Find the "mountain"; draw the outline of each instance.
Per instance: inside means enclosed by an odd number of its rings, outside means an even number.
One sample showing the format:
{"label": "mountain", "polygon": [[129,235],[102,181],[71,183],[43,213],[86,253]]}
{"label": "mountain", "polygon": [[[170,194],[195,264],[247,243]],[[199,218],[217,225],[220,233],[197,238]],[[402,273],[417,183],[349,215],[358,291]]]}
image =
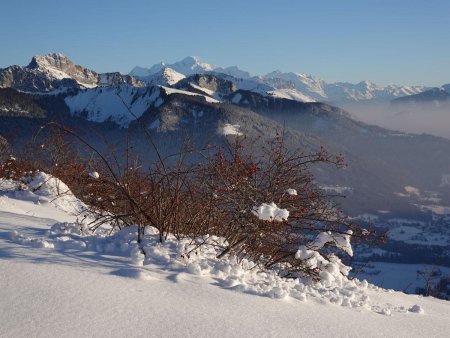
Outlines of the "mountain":
{"label": "mountain", "polygon": [[[450,255],[439,246],[450,241],[450,192],[448,188],[450,161],[450,140],[428,135],[409,134],[385,129],[353,120],[345,110],[322,102],[303,102],[269,95],[266,91],[259,93],[254,89],[274,88],[250,79],[237,79],[228,75],[209,72],[188,76],[171,86],[151,85],[140,87],[125,84],[101,86],[90,88],[73,88],[53,94],[20,92],[12,88],[0,88],[0,136],[18,151],[22,151],[33,135],[45,133],[40,128],[50,121],[57,121],[74,131],[104,154],[114,153],[119,161],[128,144],[146,167],[157,156],[149,145],[148,134],[152,137],[162,156],[177,154],[182,146],[203,148],[207,145],[228,145],[236,136],[245,135],[250,142],[250,151],[258,153],[281,132],[284,136],[284,144],[290,151],[299,150],[306,153],[324,148],[333,154],[342,154],[348,166],[343,169],[322,165],[313,168],[316,182],[339,203],[343,211],[353,217],[367,218],[380,229],[393,231],[394,236],[385,249],[387,258],[396,256],[397,262],[450,264]],[[248,85],[252,90],[239,89]]]}
{"label": "mountain", "polygon": [[[283,132],[285,145],[291,151],[311,152],[323,147],[333,154],[342,154],[347,164],[343,169],[322,165],[313,168],[316,182],[341,205],[344,212],[380,229],[390,231],[391,238],[376,259],[398,263],[450,265],[450,255],[446,249],[450,240],[450,150],[450,140],[425,134],[418,135],[390,130],[356,121],[344,110],[325,102],[310,102],[325,96],[333,98],[345,97],[363,102],[381,100],[391,96],[414,92],[410,87],[380,87],[368,81],[357,84],[328,84],[321,80],[304,74],[273,72],[270,76],[240,78],[221,72],[217,69],[185,75],[163,64],[156,65],[153,73],[138,79],[118,73],[99,74],[82,66],[76,66],[64,56],[51,54],[43,57],[35,57],[27,67],[12,66],[0,72],[14,75],[11,80],[2,79],[0,91],[0,147],[14,147],[20,154],[33,136],[34,141],[46,132],[43,126],[50,121],[57,121],[78,134],[104,154],[114,153],[119,161],[129,145],[145,167],[157,156],[149,145],[148,136],[152,138],[163,157],[179,153],[181,146],[203,148],[207,145],[228,145],[237,137],[245,135],[253,153],[261,152],[270,140]],[[442,89],[429,91],[433,97],[446,95],[449,85],[443,85]],[[185,62],[184,66],[191,70],[202,63]],[[369,252],[366,260],[373,260],[375,252]],[[377,272],[371,269],[367,276],[374,276]],[[425,91],[418,97],[426,97],[430,94]],[[361,251],[366,255],[370,248]],[[399,115],[403,120],[409,115]]]}
{"label": "mountain", "polygon": [[165,66],[158,71],[149,75],[137,77],[142,81],[148,85],[154,85],[171,86],[175,84],[186,77],[184,75],[178,72],[169,67]]}
{"label": "mountain", "polygon": [[26,67],[16,66],[11,66],[4,69],[0,69],[0,88],[14,88],[22,91],[31,92],[50,92],[58,89],[63,90],[69,88],[90,88],[98,86],[123,84],[127,84],[135,86],[144,86],[142,82],[128,75],[123,75],[119,73],[105,73],[101,74],[89,69],[75,64],[62,54],[56,53],[52,53],[42,56],[34,56],[31,61]]}
{"label": "mountain", "polygon": [[247,72],[240,69],[236,66],[224,67],[217,67],[211,64],[203,62],[197,57],[191,56],[172,64],[167,64],[163,62],[158,63],[149,68],[137,66],[132,69],[129,75],[141,78],[149,76],[159,72],[165,68],[169,68],[186,76],[192,75],[198,73],[213,72],[228,75],[240,79],[248,79],[252,76]]}
{"label": "mountain", "polygon": [[117,72],[100,74],[92,70],[75,64],[64,55],[56,53],[51,53],[46,55],[33,57],[29,65],[25,67],[11,66],[0,70],[0,88],[14,88],[22,91],[33,92],[49,92],[71,88],[90,88],[98,86],[107,86],[127,84],[138,87],[157,84],[167,86],[173,85],[186,76],[202,73],[209,73],[234,82],[238,89],[250,90],[264,95],[295,100],[305,102],[328,102],[334,104],[349,102],[388,101],[398,97],[417,94],[427,89],[426,87],[412,86],[379,86],[369,81],[365,81],[355,84],[338,82],[334,83],[328,83],[320,79],[307,74],[275,71],[262,76],[251,77],[249,73],[234,66],[224,68],[214,66],[195,57],[187,57],[180,61],[171,64],[159,63],[149,68],[135,67],[128,76]]}
{"label": "mountain", "polygon": [[[109,125],[114,140],[120,140],[130,128],[136,143],[136,149],[142,149],[142,157],[150,156],[143,147],[144,142],[139,135],[143,133],[135,120],[139,119],[156,137],[165,151],[174,153],[185,135],[199,147],[208,143],[222,144],[231,128],[238,134],[245,134],[264,143],[284,128],[286,135],[286,143],[290,149],[301,148],[306,151],[319,149],[321,145],[334,153],[343,153],[350,167],[345,170],[324,169],[316,172],[319,182],[332,189],[351,191],[352,198],[343,201],[346,210],[354,214],[370,212],[377,214],[379,210],[388,210],[392,214],[402,214],[414,217],[422,213],[421,208],[433,205],[445,205],[450,202],[450,195],[447,188],[441,185],[442,178],[449,174],[446,169],[450,167],[450,141],[430,136],[398,133],[352,120],[344,110],[324,103],[306,103],[259,94],[251,91],[238,89],[234,83],[210,74],[196,74],[179,81],[174,88],[161,86],[135,87],[127,85],[78,89],[55,96],[18,93],[19,97],[14,100],[9,99],[11,89],[3,89],[0,93],[0,106],[3,113],[0,135],[6,136],[10,131],[25,127],[31,120],[39,124],[42,120],[56,118],[80,131],[88,122],[89,128],[99,129],[91,135],[101,135],[105,133],[104,126]],[[422,191],[434,192],[440,199],[423,199],[413,195],[406,197],[401,194],[406,186],[412,186]],[[28,105],[22,107],[15,104],[27,101]],[[15,132],[13,137],[20,138],[19,133]],[[25,114],[27,109],[34,113]]]}
{"label": "mountain", "polygon": [[424,104],[431,103],[435,105],[439,105],[450,104],[450,84],[439,87],[433,88],[418,94],[405,96],[398,98],[393,100],[392,103],[396,105],[405,104],[410,104],[414,105],[419,104]]}
{"label": "mountain", "polygon": [[291,99],[304,102],[328,102],[334,104],[339,104],[351,102],[389,101],[401,96],[417,94],[430,88],[422,86],[399,86],[395,85],[381,86],[368,81],[362,81],[355,84],[344,82],[329,83],[319,78],[302,73],[274,71],[262,76],[251,76],[249,72],[240,69],[236,66],[226,67],[219,67],[203,62],[198,57],[188,57],[172,64],[159,63],[150,68],[136,67],[129,74],[141,78],[160,72],[163,68],[168,67],[183,75],[188,76],[198,73],[213,73],[224,78],[235,82],[239,89],[251,90],[270,96]]}
{"label": "mountain", "polygon": [[[181,134],[188,134],[200,147],[208,142],[223,143],[223,130],[233,130],[266,141],[278,130],[286,129],[289,133],[289,144],[292,149],[303,144],[306,150],[318,149],[322,145],[327,145],[330,151],[343,153],[349,161],[350,168],[345,171],[317,171],[322,184],[342,187],[358,197],[345,204],[355,214],[371,211],[388,210],[413,215],[419,213],[422,206],[430,205],[431,201],[414,200],[414,196],[406,198],[400,196],[405,186],[412,186],[422,191],[435,192],[443,204],[450,200],[449,192],[441,185],[442,178],[449,174],[445,169],[450,167],[449,141],[431,136],[409,134],[391,131],[352,120],[347,112],[329,104],[317,102],[305,103],[291,97],[300,93],[299,87],[310,95],[328,95],[330,86],[320,79],[300,74],[275,72],[266,77],[241,79],[213,71],[185,76],[170,67],[164,66],[156,73],[146,78],[146,84],[142,81],[116,73],[100,74],[75,64],[60,54],[50,54],[43,57],[35,57],[28,67],[16,67],[18,72],[26,75],[31,79],[28,83],[16,81],[2,83],[3,89],[0,93],[0,117],[4,123],[0,132],[10,142],[9,136],[20,137],[16,131],[21,129],[28,131],[45,120],[57,119],[65,123],[99,129],[98,134],[105,133],[104,128],[115,129],[113,138],[119,138],[127,127],[136,130],[136,119],[140,119],[161,140],[161,144],[172,151],[176,150],[177,144],[173,139],[180,141]],[[188,70],[212,68],[194,58],[189,58],[175,64],[177,68],[183,67]],[[381,91],[379,87],[369,82],[353,85],[352,93]],[[57,95],[41,95],[56,88],[61,89]],[[21,93],[13,89],[24,91],[25,83],[33,94]],[[343,88],[344,84],[334,84],[335,88]],[[67,85],[71,90],[61,90]]]}
{"label": "mountain", "polygon": [[380,86],[366,80],[356,84],[342,82],[328,83],[320,79],[307,74],[290,72],[286,73],[275,71],[263,76],[258,79],[262,82],[273,86],[277,89],[285,89],[287,85],[296,90],[303,95],[310,98],[315,101],[326,102],[339,103],[351,101],[355,102],[364,101],[376,101],[389,100],[400,96],[416,94],[425,90],[425,87],[415,86],[412,87],[391,85],[387,86]]}
{"label": "mountain", "polygon": [[249,72],[241,70],[236,66],[231,66],[229,67],[224,68],[220,67],[214,68],[214,72],[219,73],[220,73],[232,76],[236,78],[245,79],[249,79],[251,76]]}
{"label": "mountain", "polygon": [[224,78],[215,74],[210,74],[206,73],[204,74],[198,74],[192,75],[178,82],[175,86],[176,88],[207,95],[213,98],[222,99],[226,96],[234,92],[238,89],[237,85],[232,81]]}
{"label": "mountain", "polygon": [[158,72],[165,68],[169,68],[175,71],[184,75],[191,75],[196,73],[200,73],[214,70],[214,66],[210,64],[202,62],[199,58],[191,56],[183,59],[183,60],[176,62],[172,64],[166,64],[162,62],[154,65],[150,68],[139,67],[135,67],[128,75],[134,76],[143,77],[152,75]]}

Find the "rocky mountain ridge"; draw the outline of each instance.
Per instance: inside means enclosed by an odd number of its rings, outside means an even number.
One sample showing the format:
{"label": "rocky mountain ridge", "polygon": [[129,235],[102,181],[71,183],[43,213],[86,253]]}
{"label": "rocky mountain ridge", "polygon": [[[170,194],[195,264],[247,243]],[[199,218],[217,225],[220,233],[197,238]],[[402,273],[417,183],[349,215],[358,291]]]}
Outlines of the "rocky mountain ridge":
{"label": "rocky mountain ridge", "polygon": [[383,86],[377,85],[370,81],[362,81],[356,84],[344,82],[327,83],[323,80],[307,74],[301,73],[274,71],[264,75],[258,76],[252,76],[247,72],[235,66],[223,68],[215,66],[211,64],[203,62],[198,57],[188,57],[180,61],[172,64],[167,64],[162,62],[149,68],[139,67],[135,67],[129,74],[135,76],[151,75],[165,67],[171,68],[178,72],[187,76],[197,73],[212,73],[223,74],[240,80],[240,82],[248,82],[242,86],[250,87],[252,83],[259,83],[268,87],[266,90],[270,95],[282,98],[288,98],[300,101],[309,102],[317,101],[338,104],[344,102],[379,101],[388,101],[398,97],[417,94],[430,88],[423,86],[403,86],[393,85]]}
{"label": "rocky mountain ridge", "polygon": [[90,88],[98,86],[106,86],[124,84],[140,87],[146,85],[141,81],[136,79],[129,75],[123,75],[118,72],[108,73],[99,73],[84,67],[75,64],[65,56],[59,53],[52,53],[42,56],[34,56],[29,64],[25,67],[17,66],[11,66],[0,70],[0,88],[12,88],[26,92],[41,92],[63,91],[69,88]]}

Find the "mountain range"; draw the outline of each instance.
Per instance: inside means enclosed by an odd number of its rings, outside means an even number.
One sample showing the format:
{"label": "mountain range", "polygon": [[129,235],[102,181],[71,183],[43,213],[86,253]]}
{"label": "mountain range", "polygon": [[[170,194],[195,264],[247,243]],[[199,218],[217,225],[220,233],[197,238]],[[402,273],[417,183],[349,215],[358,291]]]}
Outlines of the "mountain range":
{"label": "mountain range", "polygon": [[202,61],[196,57],[187,57],[180,61],[170,64],[161,62],[148,68],[136,66],[127,76],[118,72],[100,73],[75,64],[62,54],[56,53],[51,53],[43,56],[34,56],[30,64],[24,67],[20,66],[11,66],[0,70],[0,87],[7,87],[29,92],[47,92],[70,87],[85,88],[122,84],[127,84],[137,87],[148,85],[173,85],[187,76],[202,73],[209,73],[233,81],[238,89],[249,90],[268,96],[290,99],[305,102],[325,102],[338,105],[342,103],[353,102],[389,101],[400,97],[417,94],[431,89],[424,86],[399,86],[395,85],[381,86],[368,81],[362,81],[355,84],[343,82],[328,83],[316,77],[302,73],[274,71],[264,75],[256,76],[251,76],[249,72],[240,69],[236,66],[228,67],[218,67]]}
{"label": "mountain range", "polygon": [[[297,100],[307,102],[313,102],[317,101],[337,104],[341,102],[354,101],[389,100],[403,96],[417,94],[429,88],[422,86],[401,86],[393,85],[383,86],[377,85],[369,81],[362,81],[356,84],[342,82],[328,83],[323,80],[313,76],[302,73],[274,71],[262,76],[251,76],[249,72],[242,70],[235,66],[223,68],[219,67],[203,62],[198,57],[188,57],[180,61],[171,64],[159,63],[149,68],[140,67],[136,67],[128,74],[140,78],[150,77],[159,72],[164,68],[169,68],[178,73],[188,76],[197,73],[213,73],[224,74],[236,78],[241,79],[240,89],[246,89],[257,88],[260,93],[265,92],[272,96]],[[258,88],[258,84],[264,85]]]}
{"label": "mountain range", "polygon": [[[264,143],[284,129],[288,148],[314,151],[324,146],[334,153],[343,153],[348,163],[348,169],[339,171],[328,167],[315,169],[317,180],[329,191],[350,194],[349,198],[341,201],[345,209],[352,214],[372,213],[382,217],[405,215],[412,217],[424,217],[423,208],[432,205],[450,205],[450,192],[441,180],[450,174],[450,140],[437,137],[396,132],[353,120],[347,112],[335,106],[322,102],[305,102],[299,96],[329,97],[340,84],[326,84],[322,81],[306,75],[275,72],[259,77],[252,77],[244,72],[241,78],[234,77],[243,71],[235,67],[217,68],[192,57],[171,65],[159,64],[147,70],[135,68],[130,76],[117,73],[99,73],[75,64],[60,53],[34,57],[27,67],[13,66],[0,70],[0,135],[17,147],[46,121],[57,120],[85,134],[88,139],[102,146],[105,140],[122,150],[126,136],[131,135],[131,141],[143,158],[150,161],[152,156],[149,152],[140,125],[145,125],[155,138],[164,152],[172,154],[187,135],[195,145],[202,146],[208,143],[220,144],[231,138],[243,134]],[[366,100],[385,97],[378,93],[379,88],[366,81],[360,87],[372,90],[370,96],[363,96]],[[421,195],[405,193],[405,187],[411,187],[435,195],[431,200]],[[407,92],[412,89],[396,87],[389,97]],[[358,85],[346,84],[347,90],[356,95]]]}
{"label": "mountain range", "polygon": [[418,104],[428,104],[430,103],[436,106],[446,105],[449,106],[450,104],[450,84],[447,84],[440,87],[436,87],[422,92],[414,95],[410,95],[402,97],[392,100],[392,103],[396,105],[407,104],[417,105]]}
{"label": "mountain range", "polygon": [[15,65],[0,70],[0,88],[12,88],[26,92],[48,92],[70,88],[90,88],[98,86],[106,86],[111,85],[126,84],[134,86],[144,86],[144,83],[131,76],[118,73],[120,72],[104,73],[99,73],[81,66],[75,64],[64,55],[57,53],[53,53],[42,56],[34,56],[29,64],[24,67]]}

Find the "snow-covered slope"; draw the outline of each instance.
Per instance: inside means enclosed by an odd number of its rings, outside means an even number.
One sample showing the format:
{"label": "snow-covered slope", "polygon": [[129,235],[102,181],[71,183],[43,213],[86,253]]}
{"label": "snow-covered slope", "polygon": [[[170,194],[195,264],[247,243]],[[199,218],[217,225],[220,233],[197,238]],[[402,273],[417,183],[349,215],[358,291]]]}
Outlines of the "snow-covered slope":
{"label": "snow-covered slope", "polygon": [[414,104],[431,103],[437,105],[442,104],[446,104],[450,103],[450,85],[443,85],[445,86],[433,88],[418,94],[412,95],[406,95],[402,97],[396,99],[391,102],[397,104]]}
{"label": "snow-covered slope", "polygon": [[294,100],[302,102],[316,102],[316,100],[304,94],[298,90],[294,88],[284,88],[280,89],[276,89],[267,91],[267,92],[270,95],[278,98],[282,98]]}
{"label": "snow-covered slope", "polygon": [[83,115],[88,121],[99,122],[111,121],[121,126],[125,127],[137,117],[138,119],[160,96],[160,91],[158,87],[152,87],[138,88],[124,85],[126,86],[119,86],[100,88],[102,87],[79,91],[74,95],[67,96],[64,101],[69,108],[71,114],[75,116]]}
{"label": "snow-covered slope", "polygon": [[202,97],[207,101],[205,102],[214,103],[219,103],[220,101],[215,99],[208,96],[195,93],[189,91],[181,90],[173,88],[165,87],[161,87],[167,95],[175,94],[179,94],[191,96],[198,96]]}
{"label": "snow-covered slope", "polygon": [[382,86],[377,85],[369,81],[363,81],[356,84],[340,82],[332,83],[328,83],[320,79],[307,74],[290,72],[286,73],[275,71],[259,78],[262,83],[269,83],[277,89],[283,89],[284,85],[279,85],[282,79],[292,84],[297,91],[306,96],[311,98],[316,101],[339,102],[354,101],[352,102],[378,100],[390,100],[396,97],[415,94],[425,91],[427,87],[413,86],[398,86],[394,85]]}
{"label": "snow-covered slope", "polygon": [[176,62],[172,64],[167,64],[163,62],[154,65],[150,68],[146,68],[138,66],[134,68],[129,74],[133,76],[145,77],[159,72],[165,68],[169,68],[173,70],[186,76],[194,74],[204,72],[211,71],[216,67],[212,65],[201,61],[198,57],[192,56],[183,59],[183,60]]}
{"label": "snow-covered slope", "polygon": [[142,67],[138,66],[134,67],[129,74],[133,76],[140,77],[146,77],[159,72],[165,68],[170,68],[173,70],[186,76],[213,71],[219,73],[232,76],[236,78],[242,79],[246,79],[250,78],[250,73],[240,69],[236,66],[224,67],[217,67],[211,64],[202,61],[197,57],[193,56],[189,56],[180,61],[171,64],[167,64],[163,62],[158,63],[149,68]]}
{"label": "snow-covered slope", "polygon": [[70,113],[74,116],[82,116],[89,121],[96,122],[103,122],[110,121],[115,123],[122,127],[126,127],[137,118],[140,118],[146,111],[152,107],[158,107],[163,104],[165,95],[178,94],[203,97],[208,103],[218,103],[219,101],[206,95],[178,89],[163,86],[137,87],[124,85],[120,86],[99,87],[90,89],[80,90],[75,93],[67,95],[64,100],[69,109]]}
{"label": "snow-covered slope", "polygon": [[87,87],[92,87],[96,86],[97,80],[97,73],[86,68],[73,64],[65,55],[58,53],[52,53],[41,56],[41,55],[34,56],[27,68],[36,70],[46,74],[50,77],[56,79],[73,78],[82,86]]}
{"label": "snow-covered slope", "polygon": [[138,77],[148,85],[154,85],[171,86],[175,84],[186,77],[182,74],[168,67],[165,67],[153,74],[142,77]]}
{"label": "snow-covered slope", "polygon": [[335,103],[369,101],[388,101],[397,97],[416,94],[428,89],[426,87],[418,86],[399,86],[393,85],[383,86],[377,85],[369,81],[363,81],[356,84],[342,82],[328,83],[321,79],[304,73],[274,71],[262,76],[251,77],[249,73],[235,66],[229,67],[217,67],[208,63],[202,62],[198,57],[188,57],[180,61],[170,64],[160,63],[155,65],[150,68],[136,67],[130,72],[130,75],[141,77],[147,77],[153,74],[161,72],[164,68],[168,67],[186,76],[201,73],[213,73],[226,79],[233,79],[238,89],[251,90],[263,94],[306,102],[330,102]]}
{"label": "snow-covered slope", "polygon": [[[189,257],[180,255],[187,249],[187,244],[171,238],[164,244],[157,244],[157,234],[149,228],[144,238],[147,255],[145,259],[134,250],[136,246],[134,228],[125,229],[110,236],[104,230],[92,234],[84,225],[75,223],[77,217],[70,209],[56,208],[53,203],[56,179],[46,185],[46,193],[32,192],[25,185],[20,192],[14,186],[14,182],[1,180],[0,185],[0,270],[0,336],[11,337],[34,336],[38,337],[61,336],[67,337],[94,336],[122,337],[126,336],[208,337],[212,335],[236,337],[249,336],[302,337],[446,337],[450,329],[448,318],[450,302],[384,290],[364,282],[348,281],[341,286],[325,287],[319,283],[307,285],[297,280],[284,280],[270,273],[246,269],[231,259],[218,260],[212,248],[198,251]],[[46,176],[31,180],[37,185]]]}
{"label": "snow-covered slope", "polygon": [[366,80],[356,84],[339,82],[333,83],[328,83],[318,78],[303,73],[285,72],[275,71],[262,76],[251,77],[249,73],[235,66],[227,67],[218,67],[202,61],[196,57],[187,57],[180,61],[170,64],[162,62],[154,65],[150,68],[136,67],[127,76],[117,72],[99,74],[92,70],[75,64],[61,53],[51,53],[46,55],[34,57],[27,67],[13,66],[0,70],[0,88],[11,87],[22,91],[35,92],[48,92],[63,91],[67,88],[92,88],[98,86],[111,86],[125,84],[140,87],[146,84],[170,86],[175,84],[186,76],[196,74],[213,73],[217,76],[234,82],[238,89],[250,90],[261,94],[291,99],[306,102],[329,102],[334,103],[372,101],[388,101],[398,97],[420,93],[429,88],[418,86],[380,86]]}

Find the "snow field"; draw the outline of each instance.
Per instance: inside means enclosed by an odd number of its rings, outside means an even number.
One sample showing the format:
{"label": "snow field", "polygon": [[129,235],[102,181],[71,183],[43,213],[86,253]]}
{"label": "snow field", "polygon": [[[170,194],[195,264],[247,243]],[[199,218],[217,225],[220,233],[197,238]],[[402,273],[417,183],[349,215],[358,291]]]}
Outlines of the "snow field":
{"label": "snow field", "polygon": [[[147,228],[140,248],[136,241],[136,228],[131,227],[110,233],[111,229],[102,228],[94,233],[78,221],[73,205],[73,195],[67,192],[62,182],[41,172],[18,191],[14,181],[0,181],[0,237],[0,336],[10,337],[29,336],[141,336],[200,337],[215,336],[360,337],[390,336],[395,337],[445,337],[450,330],[448,302],[384,290],[364,281],[350,280],[334,268],[339,264],[331,265],[328,272],[333,278],[325,278],[319,284],[307,279],[284,279],[272,271],[261,271],[249,261],[238,263],[234,257],[216,258],[217,252],[214,243],[221,242],[220,238],[209,236],[197,239],[208,243],[198,249],[190,239],[178,241],[171,236],[161,245],[156,229]],[[323,245],[331,240],[339,242],[343,248],[346,244],[345,234],[341,239],[331,238],[325,233],[308,245]],[[70,199],[71,203],[55,203],[54,195],[60,188],[65,192],[61,198]],[[307,254],[299,249],[300,254]]]}

